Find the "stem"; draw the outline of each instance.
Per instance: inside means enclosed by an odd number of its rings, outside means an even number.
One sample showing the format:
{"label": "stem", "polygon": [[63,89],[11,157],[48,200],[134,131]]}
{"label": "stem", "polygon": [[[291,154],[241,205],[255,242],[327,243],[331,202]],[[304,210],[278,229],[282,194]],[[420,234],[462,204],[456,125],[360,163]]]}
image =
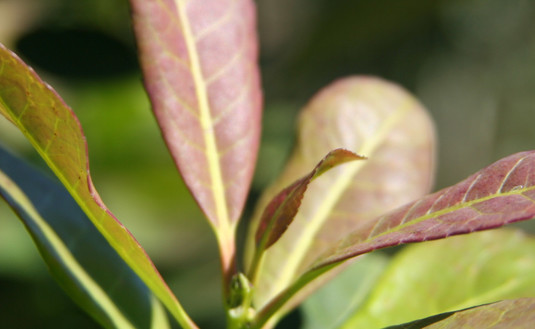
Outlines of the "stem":
{"label": "stem", "polygon": [[256,279],[259,267],[260,268],[261,263],[264,258],[264,250],[261,252],[259,252],[259,248],[255,248],[254,256],[248,271],[247,273],[250,280],[253,284],[254,285],[256,285]]}
{"label": "stem", "polygon": [[242,273],[238,273],[231,278],[229,297],[226,304],[227,318],[227,328],[232,329],[241,329],[250,328],[250,323],[254,316],[254,310],[251,306],[252,302],[252,298],[253,288],[246,276]]}
{"label": "stem", "polygon": [[235,241],[236,225],[227,226],[227,230],[215,230],[218,242],[220,254],[222,277],[223,297],[225,301],[229,298],[230,289],[229,289],[232,277],[237,273],[236,260],[236,248]]}
{"label": "stem", "polygon": [[258,312],[250,328],[253,329],[259,329],[263,327],[280,309],[306,285],[324,273],[341,264],[343,262],[340,262],[332,264],[316,269],[310,270],[304,274],[291,285],[280,293],[268,304]]}

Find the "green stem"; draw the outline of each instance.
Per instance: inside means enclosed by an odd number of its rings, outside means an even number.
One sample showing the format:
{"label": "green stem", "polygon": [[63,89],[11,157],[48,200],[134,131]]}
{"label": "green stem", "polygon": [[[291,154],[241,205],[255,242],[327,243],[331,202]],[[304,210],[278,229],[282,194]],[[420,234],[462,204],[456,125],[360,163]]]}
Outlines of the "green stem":
{"label": "green stem", "polygon": [[311,270],[302,275],[299,279],[286,289],[280,293],[268,304],[257,313],[250,327],[246,328],[256,329],[260,329],[293,297],[306,285],[324,273],[341,264],[342,262],[331,264],[320,268]]}

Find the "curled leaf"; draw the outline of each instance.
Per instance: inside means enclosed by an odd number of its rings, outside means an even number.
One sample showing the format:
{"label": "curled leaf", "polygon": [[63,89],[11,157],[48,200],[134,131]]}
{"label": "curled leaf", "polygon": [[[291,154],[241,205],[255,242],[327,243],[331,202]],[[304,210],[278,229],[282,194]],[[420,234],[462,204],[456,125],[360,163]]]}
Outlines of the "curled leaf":
{"label": "curled leaf", "polygon": [[340,164],[355,160],[365,159],[365,158],[345,149],[337,149],[328,153],[316,166],[311,172],[284,189],[276,196],[272,200],[265,209],[260,221],[256,236],[256,244],[257,248],[266,249],[273,245],[284,233],[294,218],[298,211],[303,197],[309,184],[316,178],[328,170]]}

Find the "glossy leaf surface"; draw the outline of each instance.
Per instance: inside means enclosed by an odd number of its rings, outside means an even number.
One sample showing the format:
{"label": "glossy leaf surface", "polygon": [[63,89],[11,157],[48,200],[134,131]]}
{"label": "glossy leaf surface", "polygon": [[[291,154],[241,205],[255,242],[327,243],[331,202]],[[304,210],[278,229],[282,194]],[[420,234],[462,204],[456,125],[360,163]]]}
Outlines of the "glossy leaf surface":
{"label": "glossy leaf surface", "polygon": [[161,306],[146,286],[111,247],[94,226],[65,189],[54,181],[0,149],[0,194],[18,215],[31,235],[54,277],[71,297],[103,326],[107,328],[168,328],[167,317]]}
{"label": "glossy leaf surface", "polygon": [[106,207],[97,193],[90,177],[85,139],[78,120],[72,111],[51,87],[46,84],[12,52],[0,44],[0,113],[19,128],[63,184],[87,216],[108,242],[134,271],[169,309],[176,319],[186,327],[193,327],[193,325],[143,249],[124,226],[118,221]]}
{"label": "glossy leaf surface", "polygon": [[416,242],[444,238],[452,235],[470,233],[475,231],[495,228],[511,223],[535,217],[535,151],[517,153],[502,159],[474,174],[458,184],[434,193],[369,222],[365,223],[353,233],[339,243],[335,250],[327,254],[316,263],[316,268],[377,249],[412,242]]}
{"label": "glossy leaf surface", "polygon": [[535,239],[526,235],[519,231],[495,230],[466,236],[459,236],[444,240],[409,246],[395,257],[376,284],[373,292],[367,301],[342,328],[380,328],[434,315],[507,299],[535,296]]}
{"label": "glossy leaf surface", "polygon": [[131,0],[134,24],[146,86],[156,116],[169,149],[186,183],[218,234],[228,234],[229,226],[234,226],[239,218],[247,195],[255,163],[259,141],[261,110],[261,97],[257,59],[257,47],[254,3],[250,0],[198,0],[194,1],[174,0]]}
{"label": "glossy leaf surface", "polygon": [[388,327],[388,329],[456,329],[460,328],[467,329],[478,329],[482,328],[491,329],[531,329],[535,320],[535,298],[522,298],[514,300],[506,300],[491,304],[460,311],[443,314],[401,325]]}
{"label": "glossy leaf surface", "polygon": [[[388,210],[415,199],[427,193],[432,182],[434,159],[434,133],[432,124],[427,114],[418,101],[400,87],[382,80],[370,77],[349,77],[335,82],[318,93],[300,114],[298,141],[288,164],[280,177],[265,193],[258,204],[248,238],[247,251],[254,251],[254,236],[263,210],[269,202],[279,191],[307,173],[327,152],[337,148],[344,148],[367,157],[367,161],[359,161],[345,164],[326,173],[310,184],[294,221],[282,238],[265,253],[265,258],[255,284],[257,290],[255,302],[258,307],[263,305],[308,269],[312,261],[336,242],[363,223],[376,217]],[[253,259],[250,253],[248,261]]]}

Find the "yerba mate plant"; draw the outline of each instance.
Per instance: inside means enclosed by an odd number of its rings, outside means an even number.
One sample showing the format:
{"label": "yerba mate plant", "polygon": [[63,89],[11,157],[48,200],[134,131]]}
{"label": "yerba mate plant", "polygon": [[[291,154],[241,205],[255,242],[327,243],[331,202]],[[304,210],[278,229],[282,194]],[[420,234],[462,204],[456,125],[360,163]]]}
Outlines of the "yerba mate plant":
{"label": "yerba mate plant", "polygon": [[[394,325],[398,328],[529,328],[535,321],[535,240],[519,232],[500,230],[410,246],[389,260],[369,252],[402,244],[432,240],[494,228],[535,217],[535,150],[516,154],[501,159],[455,185],[428,195],[434,177],[434,127],[424,107],[403,88],[377,78],[364,76],[343,78],[322,89],[301,112],[296,146],[281,176],[267,189],[257,204],[247,235],[244,251],[236,249],[236,234],[254,171],[260,136],[262,99],[257,58],[258,53],[254,5],[252,0],[131,0],[132,17],[146,89],[162,135],[181,175],[212,228],[219,246],[227,328],[270,328],[320,286],[328,284],[303,305],[306,328],[380,328]],[[137,241],[104,204],[94,186],[89,171],[87,145],[77,117],[55,91],[10,50],[0,46],[0,113],[23,133],[59,179],[63,187],[4,151],[0,155],[0,193],[26,226],[55,279],[77,303],[105,328],[197,328]],[[330,293],[340,297],[340,305],[321,304],[322,297]],[[347,278],[341,288],[328,281],[338,274]],[[245,264],[239,264],[237,254],[244,254]]]}

